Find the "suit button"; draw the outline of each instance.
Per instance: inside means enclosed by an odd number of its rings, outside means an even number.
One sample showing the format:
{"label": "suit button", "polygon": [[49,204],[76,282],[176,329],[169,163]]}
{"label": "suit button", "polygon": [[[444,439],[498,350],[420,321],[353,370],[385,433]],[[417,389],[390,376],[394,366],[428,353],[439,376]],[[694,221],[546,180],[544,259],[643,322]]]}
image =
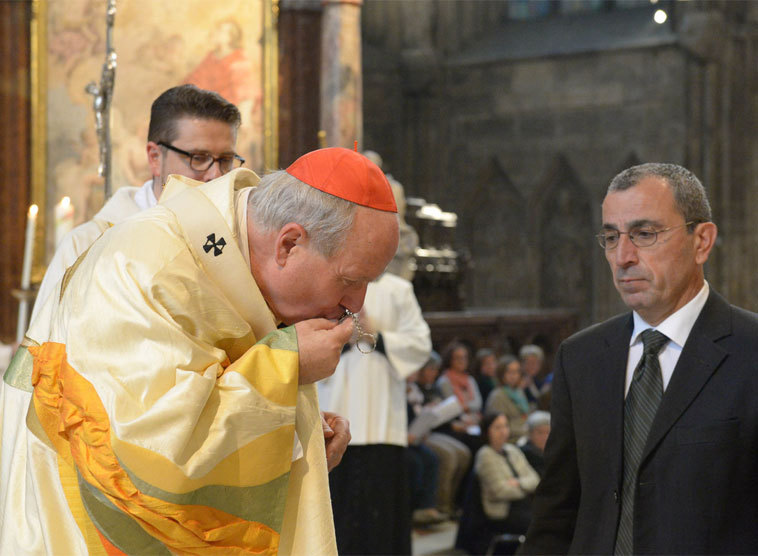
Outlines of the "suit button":
{"label": "suit button", "polygon": [[614,490],[613,493],[614,502],[618,503],[619,499],[619,494],[617,490]]}

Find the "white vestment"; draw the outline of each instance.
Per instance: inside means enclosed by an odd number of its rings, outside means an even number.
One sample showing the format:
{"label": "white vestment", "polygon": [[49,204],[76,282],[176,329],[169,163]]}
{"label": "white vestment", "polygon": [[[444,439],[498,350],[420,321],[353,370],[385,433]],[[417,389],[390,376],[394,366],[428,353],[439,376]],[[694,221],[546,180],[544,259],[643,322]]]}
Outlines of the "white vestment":
{"label": "white vestment", "polygon": [[[112,228],[61,279],[46,302],[0,384],[0,554],[106,554],[113,547],[126,553],[233,554],[336,554],[329,496],[323,434],[314,385],[298,386],[299,360],[295,327],[279,329],[254,280],[247,260],[246,195],[258,179],[250,170],[239,169],[204,185],[184,178],[170,180],[158,206]],[[301,442],[303,456],[292,460],[295,433]]]}
{"label": "white vestment", "polygon": [[375,351],[364,355],[354,346],[343,354],[334,374],[318,384],[321,409],[335,412],[349,419],[352,438],[350,445],[391,444],[407,447],[407,416],[405,379],[427,361],[431,348],[430,332],[414,294],[412,285],[409,281],[386,272],[377,281],[369,283],[363,310],[374,327],[382,336],[385,354]]}
{"label": "white vestment", "polygon": [[92,243],[108,228],[143,210],[153,207],[158,203],[153,191],[151,178],[140,187],[123,187],[117,190],[92,219],[76,227],[65,235],[56,249],[55,253],[48,266],[38,291],[35,304],[29,322],[31,323],[39,313],[45,301],[65,272]]}

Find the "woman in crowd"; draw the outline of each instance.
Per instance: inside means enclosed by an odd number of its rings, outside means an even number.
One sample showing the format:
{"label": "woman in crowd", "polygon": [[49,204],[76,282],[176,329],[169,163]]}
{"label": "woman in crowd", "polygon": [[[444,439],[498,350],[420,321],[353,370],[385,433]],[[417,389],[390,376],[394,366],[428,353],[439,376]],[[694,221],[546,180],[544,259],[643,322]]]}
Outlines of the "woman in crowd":
{"label": "woman in crowd", "polygon": [[[472,453],[467,446],[449,435],[433,431],[421,442],[432,450],[439,460],[437,490],[437,508],[440,512],[450,515],[454,513],[456,493],[471,463]],[[436,384],[441,364],[441,358],[436,352],[432,352],[430,359],[419,372],[416,383],[423,396],[422,406],[438,404],[444,398]],[[420,405],[416,410],[420,412]]]}
{"label": "woman in crowd", "polygon": [[526,532],[531,518],[529,497],[535,490],[539,482],[539,477],[535,470],[531,467],[520,449],[506,441],[511,433],[507,417],[502,414],[486,416],[482,423],[482,433],[486,443],[476,454],[474,470],[480,484],[482,505],[487,518],[498,523],[504,532],[521,534]]}
{"label": "woman in crowd", "polygon": [[474,474],[460,525],[456,546],[477,554],[484,554],[494,536],[505,533],[519,535],[525,533],[531,520],[530,496],[535,491],[540,479],[519,448],[507,442],[510,435],[508,419],[502,414],[484,416],[481,425],[482,435],[485,443],[475,456]]}
{"label": "woman in crowd", "polygon": [[502,385],[491,393],[487,400],[484,411],[485,415],[503,414],[509,419],[511,436],[508,440],[514,442],[527,433],[526,421],[530,408],[526,396],[521,386],[522,382],[522,373],[520,361],[513,356],[507,355],[499,360],[495,373],[498,380]]}
{"label": "woman in crowd", "polygon": [[440,431],[449,434],[468,446],[473,454],[481,445],[478,428],[483,402],[476,381],[468,372],[470,359],[468,347],[461,342],[455,341],[449,344],[443,352],[442,361],[443,373],[436,383],[445,399],[454,394],[463,410],[463,413],[445,427],[440,428]]}
{"label": "woman in crowd", "polygon": [[480,348],[476,353],[474,360],[474,364],[471,373],[477,384],[482,400],[486,400],[492,390],[498,386],[495,377],[495,373],[497,365],[497,358],[494,350],[487,348]]}

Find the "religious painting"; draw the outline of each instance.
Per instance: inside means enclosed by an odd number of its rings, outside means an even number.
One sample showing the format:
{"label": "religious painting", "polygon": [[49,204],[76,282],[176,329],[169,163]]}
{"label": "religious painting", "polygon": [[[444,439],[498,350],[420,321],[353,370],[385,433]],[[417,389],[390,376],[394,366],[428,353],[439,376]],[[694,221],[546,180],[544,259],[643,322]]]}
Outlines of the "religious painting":
{"label": "religious painting", "polygon": [[[113,40],[117,61],[111,112],[112,191],[124,186],[141,186],[150,176],[145,152],[151,102],[164,90],[186,82],[215,91],[239,107],[243,122],[238,135],[237,150],[246,160],[245,166],[261,173],[271,161],[263,159],[267,141],[276,141],[276,136],[266,129],[267,89],[273,77],[265,73],[267,50],[277,48],[265,31],[271,19],[273,0],[245,0],[211,3],[204,0],[117,0]],[[76,224],[91,218],[104,202],[103,179],[98,176],[99,148],[93,108],[94,97],[85,91],[88,82],[99,84],[106,51],[106,0],[40,1],[43,26],[39,67],[44,121],[45,192],[47,213],[52,218],[55,206],[63,196],[68,196],[74,208]],[[48,259],[54,247],[51,233],[47,233]]]}

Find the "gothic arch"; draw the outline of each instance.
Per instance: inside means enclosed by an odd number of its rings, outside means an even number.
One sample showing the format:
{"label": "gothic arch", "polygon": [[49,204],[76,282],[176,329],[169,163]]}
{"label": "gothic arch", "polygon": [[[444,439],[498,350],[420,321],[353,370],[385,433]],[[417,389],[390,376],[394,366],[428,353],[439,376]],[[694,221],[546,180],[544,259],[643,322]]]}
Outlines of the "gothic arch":
{"label": "gothic arch", "polygon": [[578,309],[583,315],[590,315],[592,302],[592,273],[593,223],[590,196],[566,157],[557,155],[545,178],[535,190],[532,204],[539,245],[540,262],[539,267],[539,298],[541,307],[569,307]]}
{"label": "gothic arch", "polygon": [[514,305],[526,305],[528,291],[521,292],[524,282],[513,269],[526,256],[527,244],[525,200],[513,183],[506,169],[495,155],[484,162],[467,197],[461,207],[464,214],[465,238],[475,265],[467,282],[467,296],[472,306]]}

